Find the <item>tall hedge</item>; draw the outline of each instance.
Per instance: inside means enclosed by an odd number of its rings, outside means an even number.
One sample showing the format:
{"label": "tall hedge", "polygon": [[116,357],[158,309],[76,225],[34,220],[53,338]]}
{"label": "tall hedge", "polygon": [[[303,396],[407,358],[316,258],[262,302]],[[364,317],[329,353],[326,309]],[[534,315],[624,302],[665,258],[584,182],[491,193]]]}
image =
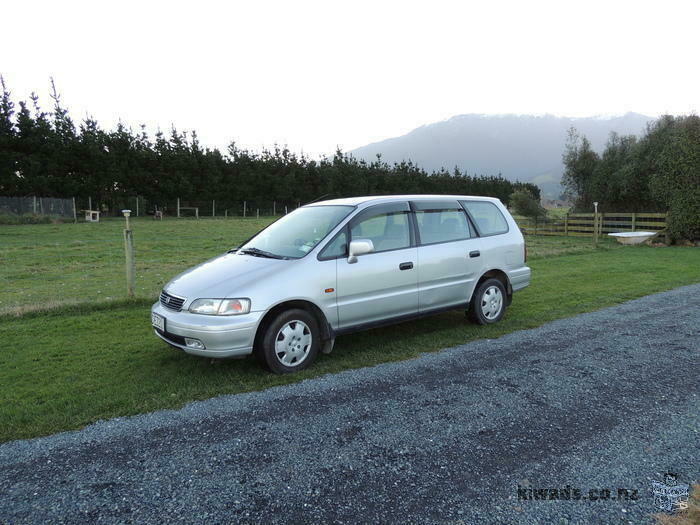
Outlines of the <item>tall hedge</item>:
{"label": "tall hedge", "polygon": [[168,134],[159,131],[153,138],[142,129],[135,131],[121,124],[110,130],[104,130],[95,119],[87,118],[76,126],[52,84],[52,111],[44,111],[37,97],[32,95],[29,103],[20,100],[18,112],[3,81],[0,102],[0,195],[92,198],[93,203],[115,208],[126,197],[139,195],[155,205],[171,202],[178,197],[184,200],[228,202],[275,200],[279,203],[307,202],[325,195],[337,197],[378,194],[404,193],[469,194],[495,196],[506,202],[515,189],[524,188],[539,198],[539,188],[534,185],[508,181],[500,175],[470,175],[458,170],[428,173],[407,161],[390,165],[377,158],[373,163],[355,159],[340,151],[331,157],[315,160],[280,147],[258,153],[239,148],[233,142],[225,152],[202,146],[195,132],[182,132],[173,127]]}

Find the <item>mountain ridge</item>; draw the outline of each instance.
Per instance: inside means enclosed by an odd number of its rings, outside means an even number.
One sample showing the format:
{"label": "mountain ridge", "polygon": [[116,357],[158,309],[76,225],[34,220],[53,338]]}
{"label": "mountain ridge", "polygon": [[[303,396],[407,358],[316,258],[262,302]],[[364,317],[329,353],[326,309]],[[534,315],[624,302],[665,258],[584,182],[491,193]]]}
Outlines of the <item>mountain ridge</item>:
{"label": "mountain ridge", "polygon": [[562,117],[549,114],[536,115],[507,113],[503,114],[483,114],[475,113],[456,115],[445,120],[422,125],[403,135],[372,143],[350,151],[351,155],[359,159],[372,160],[380,153],[383,160],[390,163],[409,160],[428,171],[459,169],[470,174],[501,175],[508,179],[539,184],[544,197],[557,198],[561,192],[560,179],[563,172],[562,156],[569,128],[574,127],[581,134],[587,136],[596,151],[602,151],[611,132],[640,135],[645,131],[647,123],[656,119],[639,113],[629,112],[622,115],[602,115],[590,117]]}

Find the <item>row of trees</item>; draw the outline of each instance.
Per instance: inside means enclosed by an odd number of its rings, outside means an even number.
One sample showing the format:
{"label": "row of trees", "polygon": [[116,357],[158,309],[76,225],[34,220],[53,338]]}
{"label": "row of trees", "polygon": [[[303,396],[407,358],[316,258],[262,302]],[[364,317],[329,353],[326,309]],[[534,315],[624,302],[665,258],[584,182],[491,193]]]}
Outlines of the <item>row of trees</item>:
{"label": "row of trees", "polygon": [[170,202],[177,197],[187,200],[201,201],[214,199],[221,203],[243,201],[308,202],[323,195],[340,196],[399,193],[471,194],[496,196],[507,202],[514,190],[524,188],[539,197],[539,189],[533,184],[513,183],[500,176],[470,176],[456,168],[451,172],[443,170],[430,174],[409,162],[389,165],[378,158],[373,162],[357,160],[339,151],[331,158],[313,160],[280,147],[258,153],[238,148],[233,142],[225,153],[201,146],[195,132],[185,133],[173,128],[168,135],[159,131],[152,139],[142,127],[137,133],[120,123],[112,130],[105,130],[91,117],[76,125],[63,105],[52,81],[52,112],[43,111],[35,94],[16,107],[3,80],[0,104],[0,195],[92,198],[93,202],[116,206],[128,196],[140,195],[154,204]]}
{"label": "row of trees", "polygon": [[563,157],[565,170],[562,180],[566,195],[574,204],[575,210],[590,211],[595,201],[599,202],[603,211],[668,211],[668,228],[673,238],[700,239],[700,118],[696,115],[685,116],[664,116],[649,125],[643,137],[611,135],[605,150],[600,155],[592,150],[590,142],[572,129]]}

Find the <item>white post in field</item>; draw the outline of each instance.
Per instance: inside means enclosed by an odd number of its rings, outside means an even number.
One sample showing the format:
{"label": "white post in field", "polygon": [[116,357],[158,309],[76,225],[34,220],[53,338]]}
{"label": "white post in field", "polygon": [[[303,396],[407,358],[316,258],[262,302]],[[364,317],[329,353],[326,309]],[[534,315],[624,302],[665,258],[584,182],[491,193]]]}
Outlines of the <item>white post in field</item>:
{"label": "white post in field", "polygon": [[243,215],[244,219],[246,217],[247,209],[247,201],[244,201],[243,211]]}
{"label": "white post in field", "polygon": [[215,217],[215,200],[212,200],[212,217]]}
{"label": "white post in field", "polygon": [[180,199],[178,196],[177,201],[177,218],[180,218]]}

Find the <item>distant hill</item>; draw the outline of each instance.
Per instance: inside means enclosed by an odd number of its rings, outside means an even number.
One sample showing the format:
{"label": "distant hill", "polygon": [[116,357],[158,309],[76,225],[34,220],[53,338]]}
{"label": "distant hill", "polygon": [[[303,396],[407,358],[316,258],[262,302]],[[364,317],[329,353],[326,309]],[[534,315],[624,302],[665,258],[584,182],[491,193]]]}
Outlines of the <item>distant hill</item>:
{"label": "distant hill", "polygon": [[364,146],[350,152],[355,158],[374,160],[377,154],[381,154],[383,160],[390,163],[409,160],[429,171],[438,170],[443,167],[450,171],[456,166],[470,174],[501,174],[508,179],[534,183],[541,187],[544,198],[558,198],[561,191],[560,181],[563,170],[562,155],[569,128],[574,127],[590,140],[595,151],[602,151],[610,133],[614,131],[620,134],[641,134],[654,118],[635,113],[628,113],[622,116],[612,117],[571,118],[548,115],[543,116],[521,115],[491,115],[469,114],[456,116],[444,121],[422,126],[404,135]]}

